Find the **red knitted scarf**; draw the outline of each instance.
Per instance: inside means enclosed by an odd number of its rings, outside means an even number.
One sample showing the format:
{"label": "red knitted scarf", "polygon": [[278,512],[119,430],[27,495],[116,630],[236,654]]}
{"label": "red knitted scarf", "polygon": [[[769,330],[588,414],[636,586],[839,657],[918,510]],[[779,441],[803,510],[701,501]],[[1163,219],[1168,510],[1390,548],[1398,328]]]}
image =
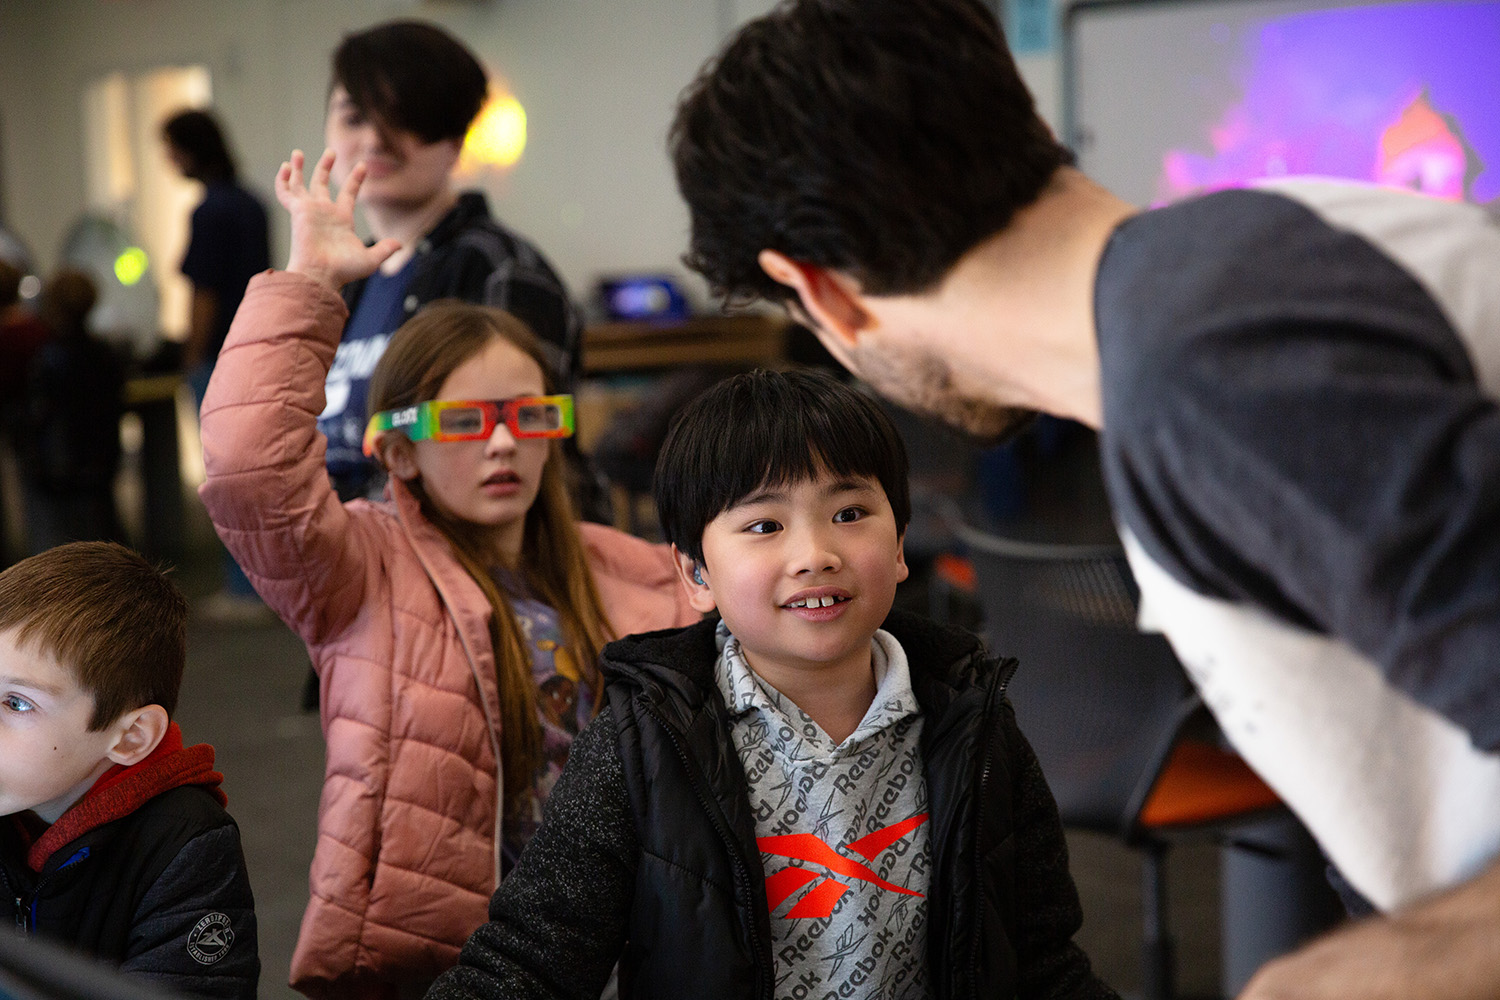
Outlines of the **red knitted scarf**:
{"label": "red knitted scarf", "polygon": [[52,853],[90,830],[129,814],[154,797],[179,786],[204,784],[223,806],[228,800],[219,787],[224,776],[213,769],[214,749],[206,743],[184,748],[181,731],[174,721],[155,750],[145,758],[132,766],[115,765],[101,775],[85,794],[65,812],[30,845],[27,856],[28,867],[39,873]]}

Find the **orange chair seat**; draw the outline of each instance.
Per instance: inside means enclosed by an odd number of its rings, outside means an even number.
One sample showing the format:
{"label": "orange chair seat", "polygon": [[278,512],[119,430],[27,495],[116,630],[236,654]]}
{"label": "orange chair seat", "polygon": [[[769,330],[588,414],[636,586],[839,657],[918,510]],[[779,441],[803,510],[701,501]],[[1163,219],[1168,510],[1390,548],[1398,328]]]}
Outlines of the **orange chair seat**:
{"label": "orange chair seat", "polygon": [[969,558],[950,553],[941,553],[934,559],[933,572],[941,580],[955,589],[965,593],[973,594],[977,589],[977,579],[975,567]]}
{"label": "orange chair seat", "polygon": [[1214,745],[1196,740],[1183,740],[1174,747],[1141,812],[1138,822],[1147,829],[1203,824],[1277,807],[1280,799],[1239,756]]}

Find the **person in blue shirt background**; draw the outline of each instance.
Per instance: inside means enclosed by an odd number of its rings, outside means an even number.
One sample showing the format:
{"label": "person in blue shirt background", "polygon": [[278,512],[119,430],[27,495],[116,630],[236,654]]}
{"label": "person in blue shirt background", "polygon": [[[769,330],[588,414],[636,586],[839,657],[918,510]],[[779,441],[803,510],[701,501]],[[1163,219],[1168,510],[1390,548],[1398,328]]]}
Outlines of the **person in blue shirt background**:
{"label": "person in blue shirt background", "polygon": [[[165,121],[160,130],[170,159],[184,176],[205,185],[204,198],[192,214],[189,241],[180,269],[192,284],[189,331],[183,354],[183,367],[199,407],[219,352],[250,277],[270,267],[267,209],[259,198],[238,183],[237,168],[222,129],[212,113],[195,109],[176,113]],[[269,614],[228,552],[223,553],[224,587],[202,606],[207,616],[220,619],[257,618]]]}

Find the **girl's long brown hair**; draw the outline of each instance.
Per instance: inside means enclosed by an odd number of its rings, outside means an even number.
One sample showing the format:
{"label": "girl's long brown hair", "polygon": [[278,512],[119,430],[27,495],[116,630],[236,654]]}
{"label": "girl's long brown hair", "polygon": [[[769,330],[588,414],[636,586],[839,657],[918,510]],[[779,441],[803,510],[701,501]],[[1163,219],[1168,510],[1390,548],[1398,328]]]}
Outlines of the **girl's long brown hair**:
{"label": "girl's long brown hair", "polygon": [[[563,471],[564,457],[553,440],[536,499],[526,514],[520,565],[511,568],[539,599],[556,611],[567,650],[593,690],[596,713],[602,702],[602,680],[597,664],[603,645],[614,637],[588,566]],[[452,301],[433,303],[397,329],[371,377],[368,406],[372,413],[438,398],[439,389],[452,372],[496,338],[511,343],[539,364],[548,393],[555,391],[553,376],[536,336],[519,320],[502,310]],[[407,484],[419,501],[424,514],[447,538],[457,559],[482,590],[492,607],[491,632],[500,700],[502,769],[507,817],[531,788],[542,757],[542,736],[532,659],[509,601],[478,557],[481,533],[475,526],[440,513],[431,502],[418,479]]]}

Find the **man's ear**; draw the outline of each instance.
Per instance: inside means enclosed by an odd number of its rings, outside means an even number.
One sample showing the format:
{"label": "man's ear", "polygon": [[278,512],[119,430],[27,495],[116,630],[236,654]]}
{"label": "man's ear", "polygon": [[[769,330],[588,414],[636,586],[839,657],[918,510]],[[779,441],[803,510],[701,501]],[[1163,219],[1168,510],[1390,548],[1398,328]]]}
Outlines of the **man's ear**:
{"label": "man's ear", "polygon": [[381,435],[377,442],[376,451],[388,473],[405,482],[410,482],[418,477],[419,471],[416,461],[414,447],[411,441],[402,431],[387,431]]}
{"label": "man's ear", "polygon": [[864,305],[862,291],[857,281],[844,273],[809,264],[798,262],[775,250],[765,249],[758,254],[758,263],[768,276],[795,291],[806,315],[819,330],[850,346],[855,345],[858,335],[872,325],[873,317]]}
{"label": "man's ear", "polygon": [[713,595],[706,568],[678,549],[674,544],[671,548],[679,578],[688,596],[690,606],[699,613],[706,614],[716,609],[716,602]]}
{"label": "man's ear", "polygon": [[168,730],[169,720],[166,710],[160,705],[150,704],[125,713],[114,723],[118,739],[105,756],[114,763],[128,766],[138,763],[155,750]]}

